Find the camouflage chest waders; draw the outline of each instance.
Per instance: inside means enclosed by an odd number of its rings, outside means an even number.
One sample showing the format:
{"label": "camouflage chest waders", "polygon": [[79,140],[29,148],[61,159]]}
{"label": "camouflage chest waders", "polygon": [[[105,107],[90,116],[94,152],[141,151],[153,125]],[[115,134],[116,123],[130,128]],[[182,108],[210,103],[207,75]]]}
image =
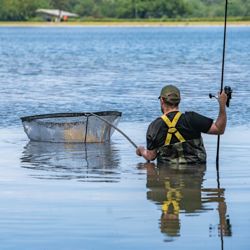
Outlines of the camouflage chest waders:
{"label": "camouflage chest waders", "polygon": [[[206,163],[206,152],[204,146],[203,141],[201,137],[196,139],[186,140],[176,128],[178,121],[182,114],[179,111],[175,116],[171,122],[166,115],[161,116],[162,119],[166,124],[168,128],[166,139],[164,145],[158,149],[158,153],[157,158],[158,163],[181,164],[191,164],[189,163],[195,164]],[[173,135],[180,141],[170,145]]]}

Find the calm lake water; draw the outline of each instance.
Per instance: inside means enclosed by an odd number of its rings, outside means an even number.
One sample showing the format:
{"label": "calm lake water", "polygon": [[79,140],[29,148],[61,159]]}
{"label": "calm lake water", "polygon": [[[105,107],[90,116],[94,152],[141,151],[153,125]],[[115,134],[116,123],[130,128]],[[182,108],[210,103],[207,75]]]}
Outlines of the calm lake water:
{"label": "calm lake water", "polygon": [[147,164],[135,155],[134,148],[119,134],[115,132],[109,144],[61,144],[30,142],[24,132],[20,120],[21,116],[47,113],[116,110],[123,112],[119,127],[139,145],[145,144],[145,135],[148,124],[160,114],[158,98],[161,87],[168,83],[177,85],[182,91],[181,110],[193,110],[216,119],[218,106],[216,100],[207,98],[209,93],[216,94],[220,87],[223,27],[198,27],[158,28],[142,27],[128,28],[124,27],[56,28],[37,27],[31,28],[10,28],[0,27],[0,34],[0,119],[0,249],[45,250],[135,249],[160,249],[164,248],[183,249],[250,249],[250,165],[249,161],[250,139],[250,97],[250,27],[232,27],[228,29],[225,71],[225,84],[233,87],[233,97],[228,113],[228,127],[221,139],[220,162],[220,172],[216,172],[215,160],[217,137],[204,135],[208,158],[207,166],[195,171],[171,171],[167,169],[158,169],[154,164]]}

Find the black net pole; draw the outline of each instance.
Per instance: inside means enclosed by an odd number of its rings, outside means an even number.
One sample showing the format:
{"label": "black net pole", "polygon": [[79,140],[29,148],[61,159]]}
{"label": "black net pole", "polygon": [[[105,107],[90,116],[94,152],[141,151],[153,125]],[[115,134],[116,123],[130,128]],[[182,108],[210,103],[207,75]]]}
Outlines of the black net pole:
{"label": "black net pole", "polygon": [[88,121],[89,115],[87,115],[87,117],[85,129],[85,134],[84,143],[86,144],[87,139],[88,127]]}
{"label": "black net pole", "polygon": [[[225,9],[224,26],[224,31],[223,48],[222,65],[221,79],[221,83],[220,94],[223,90],[224,80],[224,71],[225,57],[226,41],[227,22],[227,14],[228,0],[225,0]],[[219,156],[220,140],[220,135],[218,135],[217,142],[217,148],[216,161],[216,165],[217,171],[219,168]]]}

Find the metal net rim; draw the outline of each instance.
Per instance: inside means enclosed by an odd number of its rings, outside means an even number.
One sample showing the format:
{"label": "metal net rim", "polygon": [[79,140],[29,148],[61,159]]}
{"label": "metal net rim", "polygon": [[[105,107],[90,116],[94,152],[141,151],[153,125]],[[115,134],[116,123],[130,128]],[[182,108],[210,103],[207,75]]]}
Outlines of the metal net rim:
{"label": "metal net rim", "polygon": [[118,116],[122,116],[122,112],[116,111],[101,111],[99,112],[82,112],[64,113],[54,113],[38,115],[29,116],[21,117],[22,122],[29,121],[31,121],[39,119],[55,118],[72,117],[88,117],[93,116],[92,113],[98,116],[111,116],[109,115]]}

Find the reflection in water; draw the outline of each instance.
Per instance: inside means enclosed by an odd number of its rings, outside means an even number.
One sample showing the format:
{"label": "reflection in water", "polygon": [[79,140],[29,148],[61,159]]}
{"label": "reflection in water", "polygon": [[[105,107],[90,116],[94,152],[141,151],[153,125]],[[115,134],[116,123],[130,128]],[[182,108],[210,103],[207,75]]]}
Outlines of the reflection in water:
{"label": "reflection in water", "polygon": [[76,179],[80,181],[93,182],[115,182],[119,181],[120,173],[117,169],[119,165],[119,160],[117,152],[112,145],[100,143],[86,144],[73,144],[55,143],[33,142],[29,142],[25,147],[21,159],[21,166],[24,168],[35,170],[32,174],[33,177],[43,179]]}
{"label": "reflection in water", "polygon": [[[177,170],[170,167],[158,166],[156,168],[155,164],[149,163],[144,165],[147,170],[147,188],[149,189],[147,193],[147,199],[154,202],[161,207],[160,230],[172,239],[172,237],[180,236],[180,230],[181,226],[180,213],[188,214],[189,215],[201,213],[203,211],[208,211],[212,209],[207,204],[214,202],[218,203],[219,220],[218,231],[220,236],[231,236],[231,227],[229,219],[226,215],[226,205],[224,195],[224,189],[218,188],[203,189],[202,185],[206,168],[205,165],[193,168],[190,167]],[[212,226],[210,225],[209,229],[211,234]]]}
{"label": "reflection in water", "polygon": [[[215,202],[218,204],[219,222],[218,228],[217,228],[219,237],[220,236],[231,236],[232,234],[230,220],[228,215],[226,215],[227,211],[227,206],[226,204],[224,195],[225,189],[218,188],[211,189],[213,188],[208,188],[210,189],[202,189],[203,195],[204,193],[202,200],[203,198],[203,203],[208,203]],[[210,231],[210,236],[214,235],[213,234],[213,230],[215,230],[215,227],[212,225],[211,224],[209,229]]]}

